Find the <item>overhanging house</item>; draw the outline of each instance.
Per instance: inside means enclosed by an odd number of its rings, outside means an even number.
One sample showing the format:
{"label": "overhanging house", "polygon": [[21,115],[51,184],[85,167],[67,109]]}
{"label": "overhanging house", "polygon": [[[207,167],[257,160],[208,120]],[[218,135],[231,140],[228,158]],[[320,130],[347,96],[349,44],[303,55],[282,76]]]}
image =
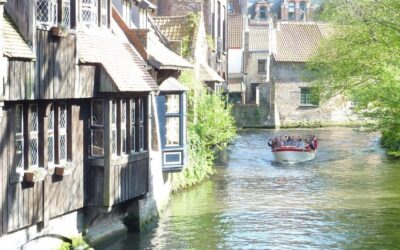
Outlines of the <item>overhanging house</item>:
{"label": "overhanging house", "polygon": [[[0,73],[4,95],[1,100],[2,114],[0,121],[2,136],[0,143],[0,246],[10,249],[22,247],[40,249],[41,239],[49,239],[53,235],[71,236],[83,230],[83,225],[88,228],[89,235],[104,228],[104,218],[108,218],[107,231],[101,231],[99,235],[112,231],[130,206],[137,208],[135,216],[141,219],[143,210],[149,214],[157,213],[157,201],[153,191],[161,189],[163,167],[173,167],[175,172],[181,170],[185,162],[185,88],[176,84],[170,84],[170,77],[181,67],[193,67],[180,57],[179,66],[169,64],[165,58],[171,55],[164,50],[162,58],[139,47],[132,38],[124,33],[112,12],[112,5],[110,0],[99,1],[83,0],[72,1],[56,0],[13,0],[5,3],[6,15],[2,15],[4,1],[0,1],[0,48],[3,55]],[[169,99],[168,94],[173,96],[164,104],[175,112],[158,113],[159,103],[157,93]],[[159,119],[172,117],[171,126],[161,130]],[[174,145],[175,155],[166,156],[163,164],[162,151],[167,151],[170,144]],[[161,147],[162,137],[169,141],[165,147]],[[178,162],[176,155],[182,156]],[[169,192],[167,188],[160,192]],[[150,60],[153,66],[149,67]]]}

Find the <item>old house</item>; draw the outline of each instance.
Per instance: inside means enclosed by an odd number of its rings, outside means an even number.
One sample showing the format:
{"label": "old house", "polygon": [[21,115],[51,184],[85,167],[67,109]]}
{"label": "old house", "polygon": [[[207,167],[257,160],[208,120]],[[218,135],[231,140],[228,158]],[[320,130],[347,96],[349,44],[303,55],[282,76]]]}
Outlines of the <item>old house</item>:
{"label": "old house", "polygon": [[307,75],[310,74],[305,68],[305,63],[312,56],[319,44],[330,32],[329,28],[322,24],[308,23],[278,23],[276,31],[276,48],[273,54],[271,66],[271,75],[275,89],[275,114],[279,123],[284,126],[290,126],[300,124],[326,124],[345,123],[352,119],[351,103],[347,101],[339,96],[337,96],[327,101],[319,102],[318,97],[313,96],[312,89],[309,83],[305,80]]}
{"label": "old house", "polygon": [[[195,77],[206,84],[211,91],[218,91],[222,89],[224,80],[215,70],[210,67],[207,61],[208,57],[209,49],[206,38],[203,20],[202,18],[196,19],[192,13],[184,16],[159,16],[151,17],[155,25],[167,39],[171,45],[172,44],[179,45],[176,47],[184,47],[188,51],[187,56],[193,61],[194,67]],[[194,27],[193,29],[187,28],[191,26]],[[201,18],[201,12],[199,14]]]}
{"label": "old house", "polygon": [[227,1],[217,0],[203,0],[199,1],[187,0],[180,1],[170,0],[154,0],[154,2],[158,7],[157,15],[159,18],[164,17],[166,18],[171,17],[186,16],[191,13],[198,13],[201,17],[201,22],[204,28],[200,28],[200,32],[204,32],[204,36],[200,33],[200,37],[204,40],[207,36],[206,45],[209,48],[206,53],[206,62],[218,75],[224,79],[224,88],[227,77],[227,65],[228,61],[227,54]]}
{"label": "old house", "polygon": [[[155,195],[155,191],[164,188],[163,171],[180,171],[185,163],[185,88],[171,78],[182,68],[193,66],[163,46],[161,56],[140,45],[139,37],[135,36],[116,12],[110,0],[95,1],[91,0],[38,0],[32,1],[14,0],[0,3],[0,48],[3,55],[0,70],[2,92],[0,125],[2,133],[0,149],[0,245],[6,249],[25,247],[40,250],[43,239],[59,242],[53,235],[70,236],[87,228],[89,235],[104,235],[118,228],[119,220],[129,212],[141,220],[144,215],[157,213],[158,199],[168,191],[162,190]],[[131,17],[144,21],[149,7],[146,1],[136,1],[141,15],[131,13]],[[171,64],[165,57],[176,56],[175,64]],[[161,47],[158,38],[149,42]]]}

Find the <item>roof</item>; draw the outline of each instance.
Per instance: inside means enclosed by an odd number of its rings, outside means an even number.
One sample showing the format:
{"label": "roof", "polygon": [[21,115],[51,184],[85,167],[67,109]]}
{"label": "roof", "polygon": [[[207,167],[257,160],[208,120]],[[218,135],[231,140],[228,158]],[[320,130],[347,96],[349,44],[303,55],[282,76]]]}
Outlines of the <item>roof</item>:
{"label": "roof", "polygon": [[78,30],[78,37],[79,41],[78,46],[78,55],[81,63],[95,63],[101,64],[106,72],[113,81],[119,91],[140,92],[158,90],[157,84],[146,70],[144,61],[138,56],[128,42],[122,41],[113,34],[111,32],[91,30]]}
{"label": "roof", "polygon": [[4,56],[14,58],[35,59],[35,56],[32,50],[24,40],[18,32],[16,28],[8,16],[4,12],[3,19],[3,24],[4,24],[3,28],[4,50],[3,52]]}
{"label": "roof", "polygon": [[279,23],[277,31],[277,46],[276,51],[274,54],[275,60],[279,62],[305,62],[316,52],[317,48],[324,37],[321,32],[320,25],[313,23]]}
{"label": "roof", "polygon": [[187,88],[179,82],[176,78],[170,77],[168,78],[162,82],[159,88],[160,91],[169,91],[173,92],[174,91],[178,91],[182,92],[184,91],[188,91],[188,88]]}
{"label": "roof", "polygon": [[154,23],[167,38],[167,39],[171,41],[182,40],[185,35],[187,35],[187,30],[188,30],[187,26],[188,20],[187,16],[160,16],[156,17],[152,17]]}
{"label": "roof", "polygon": [[233,15],[228,15],[228,43],[229,41],[228,47],[231,48],[239,48],[243,47],[243,39],[244,35],[243,24],[243,15],[239,14],[235,14]]}
{"label": "roof", "polygon": [[[163,35],[158,32],[155,32],[158,27],[154,26],[150,27],[150,31],[148,34],[147,51],[149,55],[148,59],[150,64],[156,68],[161,69],[182,69],[193,68],[194,66],[186,60],[171,50],[164,44],[159,35]],[[153,22],[149,19],[150,23]]]}
{"label": "roof", "polygon": [[249,26],[249,50],[251,51],[255,51],[260,50],[265,51],[269,50],[269,31],[268,27],[256,26]]}
{"label": "roof", "polygon": [[214,71],[211,67],[206,64],[200,64],[199,71],[200,80],[206,82],[224,82],[225,80]]}

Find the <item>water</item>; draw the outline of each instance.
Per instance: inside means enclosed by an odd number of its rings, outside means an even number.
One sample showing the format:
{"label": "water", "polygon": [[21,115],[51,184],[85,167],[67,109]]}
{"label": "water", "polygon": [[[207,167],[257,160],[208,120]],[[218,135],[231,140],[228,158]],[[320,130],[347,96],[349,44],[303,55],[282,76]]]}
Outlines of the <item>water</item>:
{"label": "water", "polygon": [[301,130],[280,131],[279,133],[306,134],[314,132],[318,135],[320,148],[315,160],[307,163],[287,165],[273,163],[273,156],[266,146],[267,139],[276,133],[270,130],[242,132],[229,149],[228,161],[217,168],[217,173],[208,181],[188,191],[174,196],[169,207],[155,227],[147,232],[140,234],[120,235],[100,244],[96,249],[276,249],[400,249],[400,162],[390,161],[379,146],[379,134],[358,132],[342,128],[332,128],[313,131]]}

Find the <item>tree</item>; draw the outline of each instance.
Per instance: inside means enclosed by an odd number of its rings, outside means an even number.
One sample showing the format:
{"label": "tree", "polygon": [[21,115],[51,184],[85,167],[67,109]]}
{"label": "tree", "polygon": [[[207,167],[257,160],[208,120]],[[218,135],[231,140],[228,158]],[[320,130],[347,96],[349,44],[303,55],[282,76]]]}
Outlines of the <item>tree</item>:
{"label": "tree", "polygon": [[323,97],[329,97],[338,93],[344,94],[354,101],[356,108],[362,115],[373,118],[378,124],[383,134],[382,144],[388,148],[390,154],[399,156],[400,146],[400,11],[400,0],[325,0],[319,15],[319,19],[329,22],[334,31],[332,36],[323,43],[317,54],[308,65],[309,69],[313,71],[316,78],[314,82]]}

